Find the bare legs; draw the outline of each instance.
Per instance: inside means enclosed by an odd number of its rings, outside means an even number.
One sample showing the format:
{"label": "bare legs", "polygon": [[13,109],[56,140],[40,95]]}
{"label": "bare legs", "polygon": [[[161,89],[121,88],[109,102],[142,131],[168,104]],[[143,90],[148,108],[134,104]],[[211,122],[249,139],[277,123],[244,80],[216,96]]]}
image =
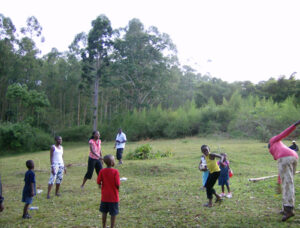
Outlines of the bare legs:
{"label": "bare legs", "polygon": [[[50,199],[50,194],[53,184],[48,184],[48,188],[47,199]],[[56,184],[55,194],[56,196],[60,196],[59,192],[60,184]]]}
{"label": "bare legs", "polygon": [[[102,213],[102,227],[105,228],[106,228],[106,225],[107,213]],[[109,227],[114,228],[116,217],[117,216],[111,216],[111,226]]]}
{"label": "bare legs", "polygon": [[83,188],[87,180],[86,176],[85,178],[84,176],[83,182],[81,186],[81,188]]}
{"label": "bare legs", "polygon": [[26,203],[24,206],[23,213],[23,218],[30,218],[29,213],[28,215],[28,210],[29,204]]}

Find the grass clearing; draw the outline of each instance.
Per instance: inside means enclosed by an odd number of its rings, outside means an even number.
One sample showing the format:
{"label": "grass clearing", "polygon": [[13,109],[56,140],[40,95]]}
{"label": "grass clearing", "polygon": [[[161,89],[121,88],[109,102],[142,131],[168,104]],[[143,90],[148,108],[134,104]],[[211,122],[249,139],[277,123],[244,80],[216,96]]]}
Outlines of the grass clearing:
{"label": "grass clearing", "polygon": [[[255,183],[248,182],[248,178],[272,175],[277,174],[277,164],[269,153],[266,144],[251,140],[228,140],[218,138],[212,139],[198,138],[197,137],[173,140],[158,140],[127,143],[124,154],[145,143],[149,143],[155,151],[171,151],[175,156],[153,160],[124,160],[124,165],[115,167],[120,171],[120,177],[128,177],[127,181],[121,183],[120,194],[120,213],[117,217],[116,223],[117,227],[299,227],[300,221],[300,174],[295,175],[296,201],[296,216],[284,223],[281,222],[281,217],[278,213],[281,206],[281,195],[276,193],[277,179],[273,178]],[[0,158],[0,170],[5,200],[5,209],[0,215],[0,227],[101,227],[101,214],[98,210],[100,201],[100,190],[96,184],[95,172],[91,181],[87,182],[83,191],[79,188],[87,168],[88,150],[88,144],[74,143],[64,144],[64,156],[65,164],[72,164],[68,169],[61,187],[61,197],[55,197],[52,189],[50,201],[46,199],[47,185],[50,173],[49,162],[49,151],[8,156]],[[208,209],[201,206],[207,202],[205,191],[200,190],[202,175],[198,170],[198,165],[201,153],[200,148],[203,143],[210,146],[212,151],[218,152],[219,148],[228,155],[234,175],[231,181],[232,199],[226,199],[220,204]],[[32,206],[38,206],[40,210],[30,211],[33,219],[25,220],[21,218],[23,206],[21,199],[26,169],[25,162],[28,158],[34,160],[37,186],[44,191],[35,197]],[[112,142],[103,142],[103,154],[115,154]],[[221,187],[216,184],[215,188],[219,194]]]}

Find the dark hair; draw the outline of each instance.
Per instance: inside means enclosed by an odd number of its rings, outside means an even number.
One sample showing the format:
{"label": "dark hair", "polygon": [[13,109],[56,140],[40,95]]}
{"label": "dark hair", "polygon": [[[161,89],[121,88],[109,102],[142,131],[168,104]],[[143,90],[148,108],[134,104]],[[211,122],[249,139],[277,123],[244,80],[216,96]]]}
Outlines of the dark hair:
{"label": "dark hair", "polygon": [[98,133],[98,130],[96,130],[92,132],[92,135],[89,139],[89,140],[94,139],[94,136],[97,131]]}
{"label": "dark hair", "polygon": [[203,145],[201,146],[201,150],[202,150],[207,147],[209,149],[210,149],[209,146],[205,145]]}
{"label": "dark hair", "polygon": [[109,166],[113,165],[111,164],[113,157],[113,155],[109,154],[110,155],[105,155],[103,159],[105,164],[108,166]]}
{"label": "dark hair", "polygon": [[27,160],[26,162],[26,166],[28,169],[32,169],[34,165],[34,162],[31,160]]}
{"label": "dark hair", "polygon": [[55,136],[54,140],[56,141],[60,138],[63,138],[60,136]]}

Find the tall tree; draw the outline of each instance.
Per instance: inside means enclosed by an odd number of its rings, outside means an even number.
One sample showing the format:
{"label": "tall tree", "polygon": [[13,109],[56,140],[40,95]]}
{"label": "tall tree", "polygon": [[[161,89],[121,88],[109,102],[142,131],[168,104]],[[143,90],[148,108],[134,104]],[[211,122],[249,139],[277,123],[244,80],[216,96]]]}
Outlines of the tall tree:
{"label": "tall tree", "polygon": [[119,38],[115,40],[114,46],[115,50],[114,55],[114,85],[118,87],[122,92],[124,98],[130,103],[131,109],[135,107],[139,109],[151,105],[161,103],[161,94],[160,92],[166,89],[167,83],[171,76],[171,67],[176,64],[176,48],[168,35],[159,33],[158,28],[152,27],[145,31],[143,24],[137,19],[132,19],[126,28],[120,29]]}
{"label": "tall tree", "polygon": [[94,98],[93,105],[94,103],[93,112],[93,129],[96,130],[98,121],[98,105],[99,85],[99,81],[101,77],[103,71],[108,62],[108,56],[109,50],[112,44],[111,38],[112,34],[112,29],[111,24],[108,18],[104,15],[99,15],[92,23],[92,29],[89,31],[87,39],[87,47],[86,52],[84,52],[82,56],[85,64],[84,69],[84,75],[94,82],[94,93],[93,100]]}

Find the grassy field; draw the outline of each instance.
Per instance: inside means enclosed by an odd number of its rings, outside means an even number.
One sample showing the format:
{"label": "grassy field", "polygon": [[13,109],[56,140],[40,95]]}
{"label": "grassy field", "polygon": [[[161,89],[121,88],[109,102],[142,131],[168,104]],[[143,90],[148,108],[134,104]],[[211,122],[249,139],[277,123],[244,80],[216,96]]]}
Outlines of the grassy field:
{"label": "grassy field", "polygon": [[[276,177],[255,183],[249,182],[248,178],[272,175],[277,174],[277,164],[270,155],[265,144],[250,140],[236,140],[193,138],[184,139],[146,141],[126,144],[125,153],[133,150],[139,145],[150,143],[154,150],[166,151],[171,150],[174,156],[170,158],[163,158],[154,160],[136,161],[125,160],[123,166],[117,166],[121,177],[128,177],[127,181],[121,183],[120,194],[120,212],[116,221],[117,227],[300,227],[300,173],[295,176],[296,196],[296,216],[285,223],[281,223],[281,217],[278,213],[281,207],[281,195],[276,192]],[[51,199],[46,199],[47,184],[50,172],[49,165],[49,151],[10,156],[0,157],[0,169],[3,185],[3,194],[5,198],[5,209],[0,215],[0,227],[101,227],[101,215],[98,210],[100,201],[100,190],[96,184],[96,176],[94,175],[92,180],[87,182],[84,191],[79,188],[87,168],[88,144],[64,144],[64,156],[65,164],[73,164],[68,169],[61,187],[61,197],[54,197],[54,191],[52,191]],[[207,202],[206,193],[200,189],[202,179],[198,167],[201,153],[200,148],[202,144],[210,145],[212,151],[218,151],[218,147],[228,155],[234,175],[231,179],[232,199],[226,199],[220,204],[215,205],[211,208],[205,208],[201,205]],[[39,210],[29,211],[33,219],[25,220],[21,219],[23,206],[21,199],[22,189],[24,184],[25,162],[28,158],[34,160],[37,186],[44,191],[35,197],[32,206],[38,206]],[[103,142],[103,154],[115,153],[112,143]],[[216,185],[215,189],[220,193],[220,186]]]}

